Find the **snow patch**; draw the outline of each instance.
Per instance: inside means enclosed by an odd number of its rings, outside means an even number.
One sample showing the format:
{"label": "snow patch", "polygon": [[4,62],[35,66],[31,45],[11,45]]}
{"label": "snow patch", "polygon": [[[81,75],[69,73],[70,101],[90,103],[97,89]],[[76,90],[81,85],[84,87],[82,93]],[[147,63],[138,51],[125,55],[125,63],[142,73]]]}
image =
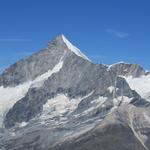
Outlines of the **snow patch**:
{"label": "snow patch", "polygon": [[5,87],[0,87],[0,126],[1,128],[3,124],[3,120],[6,114],[9,110],[11,108],[12,108],[15,103],[19,100],[25,96],[29,88],[30,88],[31,82],[26,82],[28,83],[25,83],[21,85],[15,87],[11,87],[3,88]]}
{"label": "snow patch", "polygon": [[111,93],[112,93],[118,90],[119,89],[113,86],[109,86],[111,87],[108,87],[108,91]]}
{"label": "snow patch", "polygon": [[65,114],[65,113],[69,113],[69,114],[73,112],[78,106],[81,101],[86,98],[90,96],[93,92],[92,92],[87,95],[83,97],[79,97],[75,99],[71,99],[65,95],[63,94],[58,94],[55,98],[48,100],[46,104],[44,105],[43,106],[43,112],[41,116],[42,119],[46,119],[48,116],[48,118],[52,118],[56,116],[61,116]]}
{"label": "snow patch", "polygon": [[25,122],[23,122],[19,124],[19,127],[24,127],[29,123]]}
{"label": "snow patch", "polygon": [[94,110],[95,110],[100,107],[105,107],[105,105],[104,104],[107,99],[107,97],[103,97],[101,95],[100,97],[92,101],[91,100],[91,104],[95,104],[88,109],[83,112],[82,115],[88,114],[88,113],[93,111]]}
{"label": "snow patch", "polygon": [[48,79],[53,73],[55,73],[59,72],[63,65],[63,61],[60,61],[52,70],[48,70],[47,72],[36,78],[33,82],[32,87],[41,87],[43,85],[44,81]]}
{"label": "snow patch", "polygon": [[43,111],[46,112],[51,113],[51,115],[56,116],[60,114],[63,114],[70,110],[73,110],[76,104],[74,100],[69,100],[69,98],[67,96],[63,95],[58,95],[58,96],[54,98],[47,101],[47,102],[43,107]]}
{"label": "snow patch", "polygon": [[150,101],[150,75],[146,75],[148,76],[142,76],[138,78],[126,77],[124,77],[128,83],[131,88],[132,89],[136,91],[140,94],[142,98],[146,98],[145,99]]}
{"label": "snow patch", "polygon": [[94,100],[95,101],[90,102],[93,104],[93,103],[97,104],[97,107],[101,106],[107,99],[107,97],[104,97],[100,96],[99,98]]}
{"label": "snow patch", "polygon": [[109,70],[113,67],[119,64],[130,64],[123,61],[121,61],[116,63],[115,63],[111,65],[108,65],[108,70]]}
{"label": "snow patch", "polygon": [[129,98],[125,96],[120,96],[118,97],[113,99],[113,103],[115,107],[116,105],[116,107],[122,104],[126,104],[124,103],[129,104],[132,100],[132,98]]}
{"label": "snow patch", "polygon": [[89,61],[90,61],[89,58],[86,58],[88,57],[84,55],[78,48],[73,45],[66,39],[64,35],[62,35],[63,40],[69,49],[77,55]]}

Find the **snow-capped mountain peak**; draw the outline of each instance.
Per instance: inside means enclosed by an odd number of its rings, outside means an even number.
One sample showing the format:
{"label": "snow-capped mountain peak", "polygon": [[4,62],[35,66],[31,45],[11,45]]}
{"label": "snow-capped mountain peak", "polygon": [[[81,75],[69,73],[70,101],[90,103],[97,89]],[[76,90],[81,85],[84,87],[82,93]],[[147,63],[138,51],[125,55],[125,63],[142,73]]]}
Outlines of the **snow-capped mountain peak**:
{"label": "snow-capped mountain peak", "polygon": [[[146,150],[150,149],[148,144],[150,140],[149,132],[150,130],[150,119],[149,112],[150,100],[146,100],[143,98],[149,98],[149,94],[150,90],[149,85],[150,77],[143,68],[136,64],[128,64],[123,62],[115,64],[110,67],[102,64],[97,64],[91,63],[87,57],[77,48],[68,41],[64,35],[59,35],[49,43],[47,48],[43,49],[27,58],[19,61],[9,67],[0,77],[0,149],[15,150],[25,149],[32,150],[36,149],[45,150],[59,150],[63,149],[68,150],[75,150],[84,149],[91,150],[95,144],[98,145],[96,150],[100,148],[107,150],[114,150],[118,149],[136,150],[132,148],[141,146],[142,148],[137,150]],[[126,149],[126,141],[131,145],[128,149]],[[112,149],[112,145],[115,145],[120,144]],[[111,148],[104,147],[108,145]],[[73,146],[77,144],[77,148]]]}
{"label": "snow-capped mountain peak", "polygon": [[70,50],[76,54],[77,55],[89,61],[91,60],[86,56],[76,47],[62,34],[62,35],[59,36],[62,38],[62,39],[64,43],[65,43],[69,50]]}

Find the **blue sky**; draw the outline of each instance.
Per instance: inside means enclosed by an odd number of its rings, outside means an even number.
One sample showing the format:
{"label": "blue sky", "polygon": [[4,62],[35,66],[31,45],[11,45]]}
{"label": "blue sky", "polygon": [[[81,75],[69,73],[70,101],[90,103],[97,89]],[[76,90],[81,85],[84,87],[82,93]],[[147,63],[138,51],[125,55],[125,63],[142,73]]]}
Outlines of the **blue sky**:
{"label": "blue sky", "polygon": [[150,57],[150,0],[0,0],[0,70],[2,70],[19,59],[26,57],[38,50],[47,46],[48,41],[59,34],[63,33],[74,44],[94,62],[99,63],[111,64],[119,61],[123,61],[140,64],[147,69],[150,69],[149,57]]}

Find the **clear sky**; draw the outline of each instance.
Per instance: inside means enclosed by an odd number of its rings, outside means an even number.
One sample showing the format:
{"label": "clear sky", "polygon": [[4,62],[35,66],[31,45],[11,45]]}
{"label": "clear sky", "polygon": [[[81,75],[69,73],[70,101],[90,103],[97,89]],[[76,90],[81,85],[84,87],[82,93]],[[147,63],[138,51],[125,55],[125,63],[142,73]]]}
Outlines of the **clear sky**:
{"label": "clear sky", "polygon": [[1,70],[18,60],[25,57],[38,50],[47,46],[48,41],[59,34],[63,34],[95,63],[100,63],[111,64],[119,61],[123,61],[140,64],[147,69],[150,69],[150,0],[0,0],[0,70]]}

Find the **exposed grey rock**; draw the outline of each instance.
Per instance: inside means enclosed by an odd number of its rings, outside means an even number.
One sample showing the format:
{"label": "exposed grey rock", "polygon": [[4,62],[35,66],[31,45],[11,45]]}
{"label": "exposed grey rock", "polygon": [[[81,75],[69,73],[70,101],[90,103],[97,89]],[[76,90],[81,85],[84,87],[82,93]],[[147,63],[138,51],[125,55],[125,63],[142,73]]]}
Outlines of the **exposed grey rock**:
{"label": "exposed grey rock", "polygon": [[62,39],[62,35],[61,35],[57,37],[51,42],[50,42],[47,48],[40,51],[34,54],[30,57],[26,59],[21,60],[17,62],[4,71],[2,75],[0,77],[0,85],[2,85],[6,87],[9,86],[15,86],[24,82],[29,81],[34,79],[38,76],[41,75],[46,72],[50,69],[54,68],[54,67],[60,60],[63,56],[64,58],[68,55],[73,52],[71,52],[63,41]]}
{"label": "exposed grey rock", "polygon": [[[47,101],[47,100],[52,98],[56,96],[57,94],[61,93],[66,94],[71,98],[83,97],[84,96],[93,91],[94,91],[94,93],[91,99],[93,101],[95,96],[99,96],[108,97],[111,101],[111,98],[112,100],[114,95],[108,91],[109,86],[113,86],[118,89],[116,92],[116,97],[123,96],[127,96],[128,98],[132,98],[136,101],[140,100],[141,98],[136,92],[131,90],[129,86],[123,78],[117,77],[112,72],[108,71],[106,67],[102,65],[96,65],[83,59],[79,57],[74,54],[71,54],[63,60],[64,62],[62,69],[57,73],[52,75],[48,80],[46,80],[44,85],[40,88],[31,88],[28,92],[26,96],[15,104],[13,108],[7,113],[5,120],[5,126],[8,128],[13,126],[18,122],[28,121],[33,118],[37,115],[41,113],[43,106]],[[87,105],[88,101],[86,101],[86,99],[80,103],[78,109],[87,109]]]}
{"label": "exposed grey rock", "polygon": [[69,149],[76,150],[84,150],[82,149],[91,150],[91,149],[98,150],[117,150],[115,149],[124,150],[145,150],[145,149],[135,137],[130,128],[122,124],[113,124],[109,125],[104,128],[100,128],[94,131],[90,131],[90,132],[85,134],[78,138],[68,142],[68,141],[59,146],[55,146],[57,147],[51,149],[55,150],[71,150]]}
{"label": "exposed grey rock", "polygon": [[[36,123],[20,129],[20,137],[18,133],[15,139],[7,140],[9,141],[3,140],[3,146],[8,150],[13,150],[11,149],[17,150],[21,149],[26,150],[38,149],[43,150],[71,150],[69,149],[78,150],[86,149],[88,150],[92,149],[97,150],[101,149],[104,150],[113,150],[117,149],[126,150],[147,150],[150,148],[149,141],[149,133],[150,129],[148,117],[149,117],[149,107],[145,108],[136,107],[131,105],[123,105],[110,114],[102,121],[92,126],[92,122],[88,123],[82,123],[80,119],[80,126],[76,121],[72,123],[72,125],[68,122],[67,124],[57,125],[53,126],[53,122],[49,121],[49,125],[43,124],[45,125],[36,125]],[[87,130],[88,131],[84,130],[90,125],[92,127]],[[1,147],[1,141],[0,144]],[[74,132],[72,133],[69,132]]]}
{"label": "exposed grey rock", "polygon": [[115,64],[109,67],[109,69],[118,75],[123,76],[127,76],[125,77],[132,76],[133,78],[135,77],[139,77],[143,75],[144,75],[148,74],[146,72],[140,65],[136,64],[130,64],[122,62]]}
{"label": "exposed grey rock", "polygon": [[[55,150],[64,150],[62,149],[69,150],[71,149],[76,150],[80,150],[85,149],[90,150],[92,149],[97,150],[101,149],[102,150],[114,150],[118,149],[123,150],[146,150],[150,149],[150,146],[148,142],[149,140],[149,134],[147,134],[150,130],[150,126],[147,126],[147,119],[146,121],[143,115],[143,114],[146,110],[147,109],[137,108],[133,107],[129,105],[127,107],[127,105],[118,109],[112,114],[105,118],[102,123],[101,123],[93,129],[81,135],[70,140],[69,139],[60,143],[52,148],[50,149]],[[145,134],[147,136],[144,138]],[[143,120],[143,122],[140,121]]]}

